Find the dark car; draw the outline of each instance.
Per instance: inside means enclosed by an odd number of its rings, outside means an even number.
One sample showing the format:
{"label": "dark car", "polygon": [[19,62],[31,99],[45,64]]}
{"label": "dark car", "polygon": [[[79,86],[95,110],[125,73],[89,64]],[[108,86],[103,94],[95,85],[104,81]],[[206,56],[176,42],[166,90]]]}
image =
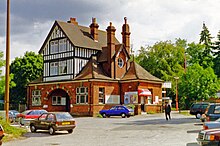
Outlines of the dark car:
{"label": "dark car", "polygon": [[17,114],[17,118],[21,119],[20,120],[20,124],[23,125],[29,125],[30,121],[35,119],[39,117],[41,114],[46,113],[47,113],[47,111],[42,109],[38,109],[40,110],[27,110],[19,114]]}
{"label": "dark car", "polygon": [[201,120],[202,122],[209,121],[215,121],[220,118],[220,103],[210,103],[206,110],[206,112],[202,115]]}
{"label": "dark car", "polygon": [[195,115],[198,120],[201,116],[201,115],[205,113],[207,106],[208,108],[209,103],[207,102],[201,102],[197,103],[192,104],[191,108],[190,106],[190,114]]}
{"label": "dark car", "polygon": [[129,117],[132,115],[134,115],[134,111],[133,109],[122,105],[117,105],[119,106],[114,106],[111,108],[107,110],[102,110],[99,112],[103,117],[104,118],[112,116],[121,116],[122,118]]}
{"label": "dark car", "polygon": [[197,140],[198,144],[201,146],[220,146],[220,129],[210,129],[206,130],[201,130],[198,135]]}
{"label": "dark car", "polygon": [[51,135],[55,133],[55,131],[61,131],[65,130],[69,132],[67,133],[72,133],[74,128],[76,127],[76,125],[75,121],[71,115],[67,112],[48,112],[50,113],[45,113],[41,115],[36,119],[32,121],[30,121],[30,128],[31,132],[37,132],[35,131],[39,129],[44,130],[49,130],[49,132]]}

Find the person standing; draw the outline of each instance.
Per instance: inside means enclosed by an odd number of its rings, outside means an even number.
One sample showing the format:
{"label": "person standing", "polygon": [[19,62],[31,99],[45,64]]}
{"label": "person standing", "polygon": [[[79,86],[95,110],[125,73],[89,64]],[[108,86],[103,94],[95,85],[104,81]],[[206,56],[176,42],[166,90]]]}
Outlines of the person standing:
{"label": "person standing", "polygon": [[167,103],[169,102],[165,102],[165,116],[167,121],[169,116],[169,120],[171,120],[171,116],[170,115],[171,111],[171,107],[170,104]]}

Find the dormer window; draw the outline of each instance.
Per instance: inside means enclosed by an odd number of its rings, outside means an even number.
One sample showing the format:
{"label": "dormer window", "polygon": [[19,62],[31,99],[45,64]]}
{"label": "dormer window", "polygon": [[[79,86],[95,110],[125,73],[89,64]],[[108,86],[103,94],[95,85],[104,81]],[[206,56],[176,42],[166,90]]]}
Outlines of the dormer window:
{"label": "dormer window", "polygon": [[124,63],[123,59],[119,58],[118,61],[118,65],[121,69],[124,65]]}
{"label": "dormer window", "polygon": [[50,54],[60,53],[61,52],[65,52],[66,51],[67,41],[66,39],[61,39],[57,40],[52,40],[50,43]]}

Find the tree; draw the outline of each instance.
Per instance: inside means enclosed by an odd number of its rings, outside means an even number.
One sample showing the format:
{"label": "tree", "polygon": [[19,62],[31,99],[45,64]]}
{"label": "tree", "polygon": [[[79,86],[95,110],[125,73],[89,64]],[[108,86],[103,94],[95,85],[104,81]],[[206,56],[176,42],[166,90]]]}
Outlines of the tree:
{"label": "tree", "polygon": [[[175,43],[174,44],[170,41],[160,42],[157,43],[152,46],[148,46],[146,49],[142,47],[140,51],[139,49],[139,54],[135,57],[135,61],[148,71],[153,75],[163,80],[168,81],[173,81],[175,84],[174,76],[179,76],[179,74],[183,74],[184,72],[184,56],[185,50],[184,46],[186,46],[186,42],[185,40],[177,39]],[[175,91],[175,88],[173,88],[173,91]]]}
{"label": "tree", "polygon": [[212,53],[212,44],[213,44],[211,40],[212,39],[211,34],[210,34],[208,29],[205,24],[204,22],[203,24],[203,28],[201,29],[203,29],[200,34],[200,39],[199,43],[204,45],[204,49],[200,57],[201,57],[200,60],[201,61],[200,64],[202,66],[205,68],[207,67],[211,67],[209,66],[213,67],[213,57],[211,53]]}
{"label": "tree", "polygon": [[10,68],[10,72],[14,74],[14,79],[12,80],[16,83],[16,87],[13,87],[10,92],[10,101],[13,103],[25,103],[26,95],[26,84],[42,76],[43,72],[43,58],[41,54],[37,55],[33,52],[26,52],[23,57],[16,57],[15,59],[11,64]]}
{"label": "tree", "polygon": [[214,54],[213,52],[214,56],[214,62],[213,60],[214,64],[214,67],[213,67],[217,76],[220,77],[220,30],[217,35],[217,39],[214,44],[213,46]]}
{"label": "tree", "polygon": [[201,101],[209,99],[209,97],[214,97],[220,86],[219,81],[217,77],[214,73],[214,70],[210,67],[204,69],[203,67],[196,63],[187,68],[186,77],[186,79],[181,81],[179,84],[179,94],[183,96],[181,97],[187,97],[185,100],[186,103],[190,103],[188,104],[191,105],[191,103],[197,101]]}

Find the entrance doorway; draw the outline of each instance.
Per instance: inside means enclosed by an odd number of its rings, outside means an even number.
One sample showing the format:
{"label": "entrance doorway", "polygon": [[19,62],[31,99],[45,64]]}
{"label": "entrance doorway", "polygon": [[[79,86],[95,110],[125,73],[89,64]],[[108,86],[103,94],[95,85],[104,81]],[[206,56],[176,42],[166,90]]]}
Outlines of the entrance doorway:
{"label": "entrance doorway", "polygon": [[49,99],[48,102],[48,111],[57,111],[70,112],[70,98],[68,94],[65,90],[61,89],[56,89],[52,91],[48,98]]}
{"label": "entrance doorway", "polygon": [[146,98],[147,97],[141,96],[141,111],[144,112],[145,112],[145,106]]}

